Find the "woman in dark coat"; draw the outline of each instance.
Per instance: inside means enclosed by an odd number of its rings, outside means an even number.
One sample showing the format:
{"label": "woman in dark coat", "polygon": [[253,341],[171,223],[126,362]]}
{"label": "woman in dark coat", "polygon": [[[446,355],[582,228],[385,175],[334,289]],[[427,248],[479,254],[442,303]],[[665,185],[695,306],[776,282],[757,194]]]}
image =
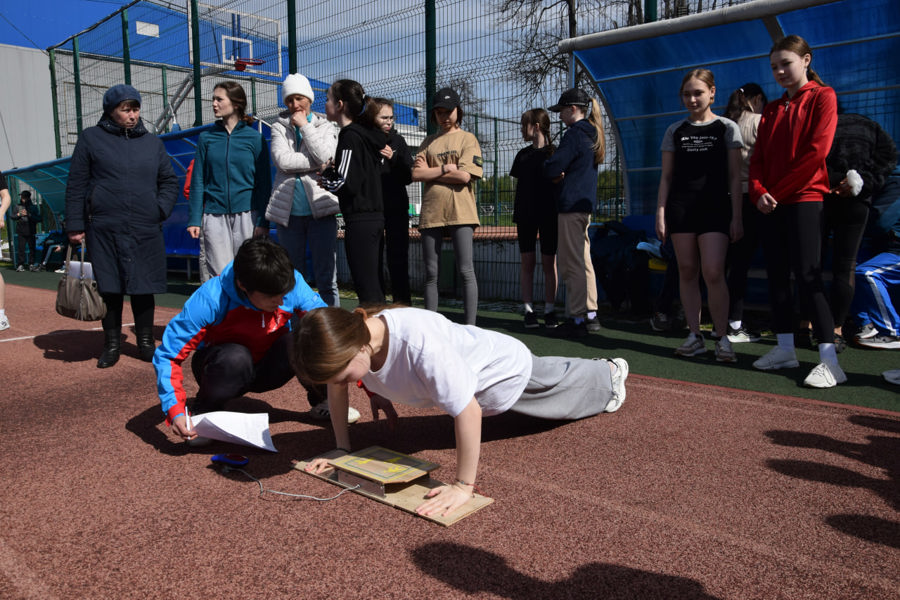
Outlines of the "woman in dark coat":
{"label": "woman in dark coat", "polygon": [[120,353],[123,295],[130,294],[140,359],[150,362],[154,353],[153,328],[155,303],[154,294],[166,292],[166,258],[162,224],[172,211],[178,192],[178,181],[162,142],[147,131],[140,117],[141,94],[131,86],[119,84],[109,89],[103,96],[103,115],[97,125],[83,131],[73,152],[66,192],[67,231],[70,242],[77,244],[85,240],[99,290],[107,306],[107,314],[102,321],[105,339],[103,351],[97,363],[98,368],[110,367],[118,361]]}

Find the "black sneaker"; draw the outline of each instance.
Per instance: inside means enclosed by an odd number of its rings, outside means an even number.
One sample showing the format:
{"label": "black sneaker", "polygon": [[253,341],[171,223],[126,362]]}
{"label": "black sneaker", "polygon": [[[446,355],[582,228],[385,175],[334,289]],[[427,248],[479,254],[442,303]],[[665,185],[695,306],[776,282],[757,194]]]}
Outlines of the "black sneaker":
{"label": "black sneaker", "polygon": [[525,312],[524,319],[524,325],[526,329],[538,328],[540,326],[537,315],[533,311]]}
{"label": "black sneaker", "polygon": [[595,318],[585,320],[586,326],[588,332],[595,332],[600,331],[601,327],[600,322],[598,317],[593,317]]}
{"label": "black sneaker", "polygon": [[581,323],[575,323],[574,319],[570,319],[550,331],[550,336],[558,338],[582,338],[588,336],[589,334],[586,321],[582,321]]}
{"label": "black sneaker", "polygon": [[656,332],[662,332],[669,331],[672,327],[672,323],[669,317],[665,313],[659,312],[655,312],[650,320],[651,329]]}
{"label": "black sneaker", "polygon": [[558,327],[559,323],[555,312],[549,312],[544,314],[544,327],[550,329],[554,329]]}

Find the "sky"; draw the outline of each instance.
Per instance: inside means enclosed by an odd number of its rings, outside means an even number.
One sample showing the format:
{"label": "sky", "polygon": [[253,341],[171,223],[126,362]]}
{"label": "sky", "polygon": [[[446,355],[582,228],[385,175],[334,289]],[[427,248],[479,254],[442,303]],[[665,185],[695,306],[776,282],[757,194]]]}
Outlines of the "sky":
{"label": "sky", "polygon": [[44,50],[89,27],[117,10],[122,6],[129,4],[131,0],[33,0],[26,2],[22,0],[0,0],[0,43]]}

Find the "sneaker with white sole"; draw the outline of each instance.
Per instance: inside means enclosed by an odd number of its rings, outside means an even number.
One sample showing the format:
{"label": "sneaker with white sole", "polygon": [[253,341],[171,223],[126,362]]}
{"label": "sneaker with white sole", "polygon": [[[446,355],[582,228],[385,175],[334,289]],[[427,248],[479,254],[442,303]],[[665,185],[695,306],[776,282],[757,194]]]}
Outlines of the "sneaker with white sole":
{"label": "sneaker with white sole", "polygon": [[900,337],[887,335],[877,335],[869,338],[861,338],[858,340],[858,344],[865,347],[877,349],[900,349]]}
{"label": "sneaker with white sole", "polygon": [[858,332],[855,337],[857,341],[859,340],[872,338],[878,335],[879,333],[878,329],[871,323],[866,323]]}
{"label": "sneaker with white sole", "polygon": [[695,356],[706,352],[705,341],[702,334],[696,334],[692,332],[688,336],[684,343],[674,350],[676,355],[688,357]]}
{"label": "sneaker with white sole", "polygon": [[737,362],[736,355],[732,347],[728,335],[718,340],[715,345],[715,357],[718,362],[724,362],[733,363]]}
{"label": "sneaker with white sole", "polygon": [[780,346],[776,346],[753,363],[753,367],[760,370],[773,370],[785,368],[793,368],[799,366],[799,362],[794,351],[785,349]]}
{"label": "sneaker with white sole", "polygon": [[728,327],[727,336],[728,340],[732,343],[751,343],[760,341],[761,337],[758,333],[752,332],[742,326],[736,329],[730,326]]}
{"label": "sneaker with white sole", "polygon": [[[316,420],[330,420],[330,411],[327,399],[310,408],[309,415]],[[354,407],[348,407],[348,423],[354,423],[359,420],[360,414]]]}
{"label": "sneaker with white sole", "polygon": [[4,315],[0,320],[0,331],[5,330],[10,328],[10,324],[8,318]]}
{"label": "sneaker with white sole", "polygon": [[626,389],[625,385],[629,372],[629,366],[626,360],[621,358],[606,359],[618,368],[611,378],[612,388],[611,397],[606,406],[603,412],[614,412],[618,410],[624,402],[626,397]]}
{"label": "sneaker with white sole", "polygon": [[66,271],[65,266],[61,266],[61,267],[55,270],[54,273],[59,274],[64,274]]}
{"label": "sneaker with white sole", "polygon": [[830,388],[847,381],[846,375],[839,365],[835,364],[831,364],[823,362],[814,367],[804,381],[804,385],[815,388]]}
{"label": "sneaker with white sole", "polygon": [[527,311],[524,316],[524,327],[528,329],[534,328],[538,328],[540,325],[536,313],[532,311]]}

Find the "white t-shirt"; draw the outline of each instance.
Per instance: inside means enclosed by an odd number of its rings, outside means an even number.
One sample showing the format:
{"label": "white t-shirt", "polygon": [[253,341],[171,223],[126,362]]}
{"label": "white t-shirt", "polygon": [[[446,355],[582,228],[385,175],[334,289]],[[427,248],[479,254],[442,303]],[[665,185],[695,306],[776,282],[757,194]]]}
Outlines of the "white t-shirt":
{"label": "white t-shirt", "polygon": [[367,374],[361,379],[368,390],[396,402],[417,407],[439,407],[453,417],[457,417],[475,396],[484,416],[502,413],[511,407],[519,398],[531,375],[532,355],[523,343],[509,336],[473,326],[456,324],[436,312],[415,308],[395,308],[378,313],[387,324],[389,344],[387,358],[381,369]]}

